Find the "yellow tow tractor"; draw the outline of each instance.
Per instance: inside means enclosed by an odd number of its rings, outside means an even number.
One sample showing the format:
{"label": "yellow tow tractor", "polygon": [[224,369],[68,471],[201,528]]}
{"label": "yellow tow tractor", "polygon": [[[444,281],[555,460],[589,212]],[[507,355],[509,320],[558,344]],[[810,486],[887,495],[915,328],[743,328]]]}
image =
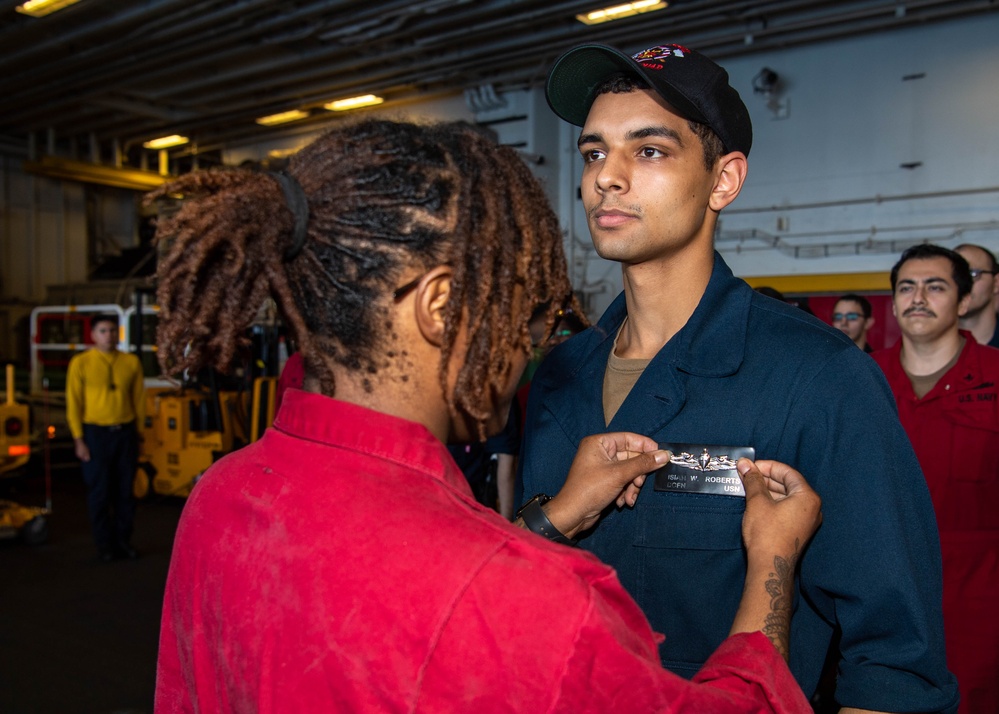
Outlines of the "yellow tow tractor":
{"label": "yellow tow tractor", "polygon": [[146,391],[146,415],[142,431],[139,464],[134,486],[135,497],[143,498],[151,492],[161,495],[187,496],[202,473],[220,457],[251,441],[245,426],[249,405],[247,396],[237,391],[215,391],[188,385],[176,388],[151,388]]}
{"label": "yellow tow tractor", "polygon": [[146,388],[146,414],[141,432],[140,457],[134,485],[134,495],[142,499],[151,493],[186,497],[205,470],[225,454],[257,440],[273,420],[276,377],[257,377],[251,381],[251,390],[236,388],[217,389],[215,375],[211,374],[207,380],[208,385],[188,384],[175,388]]}
{"label": "yellow tow tractor", "polygon": [[[0,408],[0,477],[9,478],[18,475],[25,469],[31,454],[30,413],[28,405],[16,401],[14,395],[14,369],[12,365],[6,365],[6,397]],[[48,537],[48,527],[47,516],[51,513],[50,508],[25,506],[9,500],[0,500],[0,539],[17,538],[30,545],[36,545],[45,542]]]}
{"label": "yellow tow tractor", "polygon": [[[195,375],[186,375],[183,385],[167,387],[147,387],[145,417],[141,432],[139,464],[134,484],[134,493],[138,499],[151,494],[187,497],[202,474],[219,458],[258,439],[273,420],[279,341],[277,325],[273,319],[262,317],[248,335],[250,345],[232,376],[225,376],[209,369]],[[141,346],[144,333],[152,335],[156,327],[151,323],[148,330],[141,328],[133,331],[132,342]]]}

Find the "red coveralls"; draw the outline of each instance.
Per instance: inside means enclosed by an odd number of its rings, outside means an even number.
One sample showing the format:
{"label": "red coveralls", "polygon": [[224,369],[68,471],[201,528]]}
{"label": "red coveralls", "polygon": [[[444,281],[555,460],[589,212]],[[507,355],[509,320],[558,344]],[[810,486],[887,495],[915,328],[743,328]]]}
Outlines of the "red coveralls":
{"label": "red coveralls", "polygon": [[943,559],[945,632],[948,667],[957,676],[961,697],[960,713],[999,712],[999,522],[999,350],[978,344],[970,332],[960,331],[967,341],[958,361],[923,398],[918,400],[900,362],[901,343],[872,355],[886,374],[897,403],[900,420],[912,443],[929,486],[939,528]]}

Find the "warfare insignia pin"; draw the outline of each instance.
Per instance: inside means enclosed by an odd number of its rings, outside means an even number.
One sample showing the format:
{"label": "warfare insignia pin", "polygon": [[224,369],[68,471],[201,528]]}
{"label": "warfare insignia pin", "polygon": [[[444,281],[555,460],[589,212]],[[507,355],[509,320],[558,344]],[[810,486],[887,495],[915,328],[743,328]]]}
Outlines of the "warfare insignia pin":
{"label": "warfare insignia pin", "polygon": [[755,459],[755,449],[751,447],[739,447],[703,444],[660,444],[661,448],[668,449],[673,453],[669,464],[655,472],[655,490],[683,493],[711,494],[731,496],[746,496],[742,481],[736,470],[737,460],[743,457]]}

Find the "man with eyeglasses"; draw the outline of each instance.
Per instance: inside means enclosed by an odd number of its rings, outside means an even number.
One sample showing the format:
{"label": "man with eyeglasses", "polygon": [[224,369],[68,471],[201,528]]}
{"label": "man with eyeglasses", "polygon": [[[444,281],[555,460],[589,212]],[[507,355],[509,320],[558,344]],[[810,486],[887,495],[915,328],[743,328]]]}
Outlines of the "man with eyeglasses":
{"label": "man with eyeglasses", "polygon": [[927,243],[906,250],[891,271],[893,310],[901,330],[901,340],[890,349],[878,351],[872,356],[885,372],[895,397],[900,420],[911,441],[929,487],[939,530],[943,562],[943,613],[948,668],[956,675],[961,695],[959,713],[999,712],[999,613],[994,606],[999,585],[999,464],[995,454],[999,438],[999,350],[977,343],[970,332],[960,329],[959,322],[972,300],[973,282],[967,261],[955,251]]}
{"label": "man with eyeglasses", "polygon": [[961,244],[954,250],[966,259],[971,269],[972,284],[971,297],[967,312],[959,320],[960,328],[973,334],[977,342],[993,347],[999,348],[999,328],[996,311],[999,298],[999,265],[994,254],[982,246],[971,244]]}
{"label": "man with eyeglasses", "polygon": [[848,294],[841,297],[835,305],[832,317],[832,326],[844,333],[859,347],[865,352],[870,353],[874,351],[867,341],[867,335],[875,320],[872,316],[872,310],[870,302],[864,297],[854,294]]}

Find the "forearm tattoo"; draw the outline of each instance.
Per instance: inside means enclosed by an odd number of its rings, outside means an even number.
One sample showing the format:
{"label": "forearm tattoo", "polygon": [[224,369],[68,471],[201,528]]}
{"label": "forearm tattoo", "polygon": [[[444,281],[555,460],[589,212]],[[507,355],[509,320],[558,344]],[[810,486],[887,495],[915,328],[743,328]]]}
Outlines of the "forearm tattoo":
{"label": "forearm tattoo", "polygon": [[763,631],[786,661],[789,657],[789,642],[791,613],[795,568],[799,557],[800,543],[796,538],[794,552],[789,560],[778,556],[774,556],[774,568],[775,572],[771,572],[765,586],[771,598],[770,606],[771,612],[766,616]]}

